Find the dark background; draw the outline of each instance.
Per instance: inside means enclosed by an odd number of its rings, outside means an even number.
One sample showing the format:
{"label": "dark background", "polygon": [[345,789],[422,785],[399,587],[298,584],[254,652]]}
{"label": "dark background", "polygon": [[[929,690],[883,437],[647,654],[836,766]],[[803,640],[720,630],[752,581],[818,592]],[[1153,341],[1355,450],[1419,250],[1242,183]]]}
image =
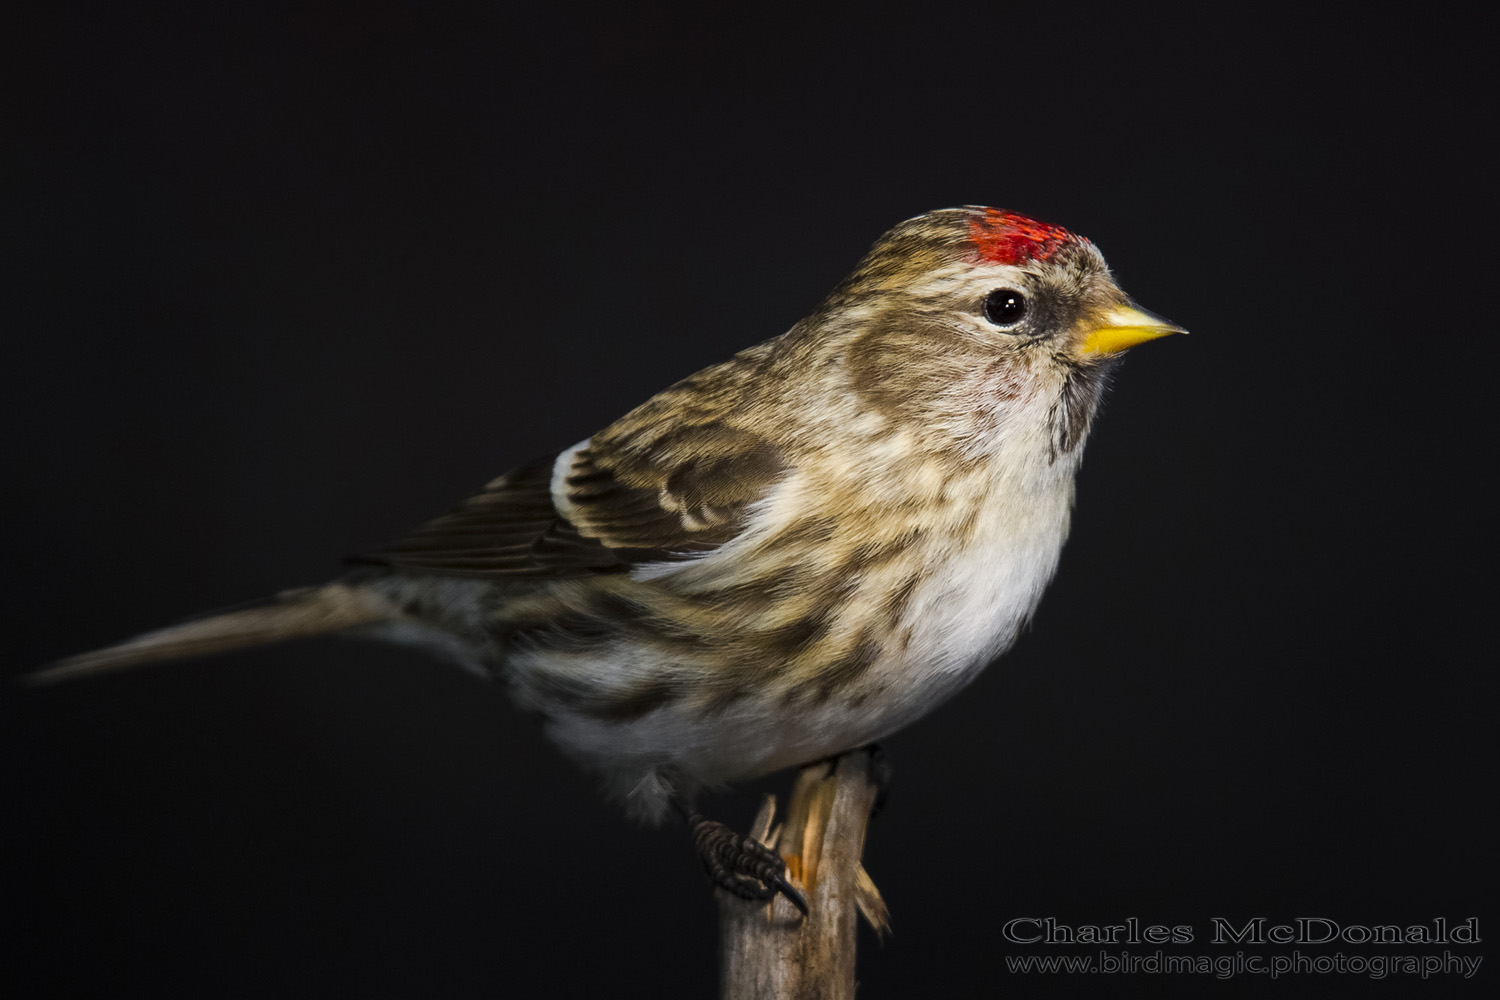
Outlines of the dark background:
{"label": "dark background", "polygon": [[[860,997],[1225,993],[1211,977],[1016,975],[1002,959],[1097,950],[1007,944],[999,927],[1013,917],[1192,925],[1190,954],[1291,953],[1211,943],[1210,920],[1318,916],[1359,925],[1478,919],[1482,938],[1500,936],[1493,891],[1494,646],[1471,641],[1493,608],[1490,368],[1495,351],[1493,166],[1477,137],[1493,130],[1493,71],[1479,24],[1227,9],[922,7],[920,14],[660,3],[515,16],[492,4],[55,5],[22,19],[6,69],[5,207],[6,649],[10,674],[197,612],[337,574],[340,557],[394,537],[510,466],[575,442],[673,380],[791,326],[892,223],[933,207],[976,202],[1013,208],[1091,236],[1134,298],[1194,331],[1132,353],[1088,448],[1073,536],[1031,633],[963,696],[886,743],[898,773],[865,859],[895,913],[892,943],[862,937]],[[714,984],[714,908],[680,831],[633,828],[492,688],[405,650],[325,640],[47,689],[3,692],[5,975],[23,996],[359,996],[706,995]],[[1360,976],[1236,980],[1236,995],[1318,995],[1371,985]],[[1494,969],[1468,983],[1400,977],[1385,994],[1474,993]],[[747,788],[714,802],[720,816],[743,825],[756,801]],[[1405,945],[1345,953],[1440,955],[1445,946]]]}

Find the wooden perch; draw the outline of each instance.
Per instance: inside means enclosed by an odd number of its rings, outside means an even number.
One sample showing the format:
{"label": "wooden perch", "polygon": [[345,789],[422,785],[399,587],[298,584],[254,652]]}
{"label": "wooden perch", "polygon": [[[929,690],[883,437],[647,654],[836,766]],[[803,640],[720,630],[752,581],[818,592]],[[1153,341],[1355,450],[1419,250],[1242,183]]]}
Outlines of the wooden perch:
{"label": "wooden perch", "polygon": [[774,798],[768,795],[751,835],[779,852],[786,861],[789,878],[801,886],[810,910],[806,919],[781,895],[764,904],[751,903],[720,891],[720,995],[723,1000],[790,1000],[794,998],[853,998],[855,990],[855,929],[857,909],[882,938],[889,932],[888,911],[860,861],[870,815],[878,790],[871,778],[869,753],[862,750],[802,768],[797,777],[785,821],[779,831],[773,831]]}

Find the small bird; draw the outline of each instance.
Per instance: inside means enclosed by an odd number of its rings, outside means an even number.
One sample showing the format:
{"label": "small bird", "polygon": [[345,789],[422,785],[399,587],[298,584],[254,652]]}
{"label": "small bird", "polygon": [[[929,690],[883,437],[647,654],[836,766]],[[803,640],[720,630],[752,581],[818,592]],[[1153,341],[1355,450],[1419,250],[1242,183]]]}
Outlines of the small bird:
{"label": "small bird", "polygon": [[1082,450],[1108,379],[1126,348],[1183,330],[1131,303],[1089,240],[1014,212],[973,206],[929,212],[893,227],[813,313],[783,334],[674,384],[588,439],[491,481],[478,495],[374,554],[333,583],[283,592],[258,605],[191,621],[59,662],[32,679],[53,680],[323,633],[360,635],[424,646],[505,685],[518,704],[543,716],[548,735],[641,819],[659,820],[675,806],[687,817],[714,881],[745,897],[763,899],[779,891],[803,907],[774,853],[695,813],[696,792],[842,753],[888,736],[952,696],[1015,642],[1054,573],[1068,529]]}

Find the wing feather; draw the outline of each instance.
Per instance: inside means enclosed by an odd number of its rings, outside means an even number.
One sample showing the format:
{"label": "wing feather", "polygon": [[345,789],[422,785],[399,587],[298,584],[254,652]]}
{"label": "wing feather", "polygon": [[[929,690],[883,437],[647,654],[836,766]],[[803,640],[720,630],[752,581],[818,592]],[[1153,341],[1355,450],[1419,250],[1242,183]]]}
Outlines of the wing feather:
{"label": "wing feather", "polygon": [[532,462],[491,482],[479,494],[378,551],[353,559],[409,571],[469,577],[574,577],[625,571],[638,563],[691,558],[719,547],[743,530],[751,508],[784,473],[787,467],[770,443],[745,430],[710,421],[667,436],[649,438],[641,434],[605,432],[573,452],[561,484],[562,504],[552,493],[557,456]]}

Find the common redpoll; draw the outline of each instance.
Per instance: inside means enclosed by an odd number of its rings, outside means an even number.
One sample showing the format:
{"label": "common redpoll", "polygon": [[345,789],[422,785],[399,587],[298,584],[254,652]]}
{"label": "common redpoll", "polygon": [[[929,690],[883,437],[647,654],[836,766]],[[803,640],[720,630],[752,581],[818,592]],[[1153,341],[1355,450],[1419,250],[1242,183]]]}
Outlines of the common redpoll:
{"label": "common redpoll", "polygon": [[[61,662],[37,677],[53,679],[320,633],[343,632],[427,646],[506,685],[520,705],[545,717],[549,736],[641,817],[656,819],[700,789],[835,755],[889,735],[954,694],[1015,641],[1055,571],[1069,522],[1076,472],[1103,387],[1122,350],[1180,329],[1136,307],[1114,283],[1100,253],[1084,238],[1008,211],[968,207],[930,212],[892,228],[816,311],[786,333],[685,379],[561,454],[520,467],[327,585],[285,592],[259,606],[171,627]],[[773,858],[745,851],[718,880],[746,896],[787,890]]]}

